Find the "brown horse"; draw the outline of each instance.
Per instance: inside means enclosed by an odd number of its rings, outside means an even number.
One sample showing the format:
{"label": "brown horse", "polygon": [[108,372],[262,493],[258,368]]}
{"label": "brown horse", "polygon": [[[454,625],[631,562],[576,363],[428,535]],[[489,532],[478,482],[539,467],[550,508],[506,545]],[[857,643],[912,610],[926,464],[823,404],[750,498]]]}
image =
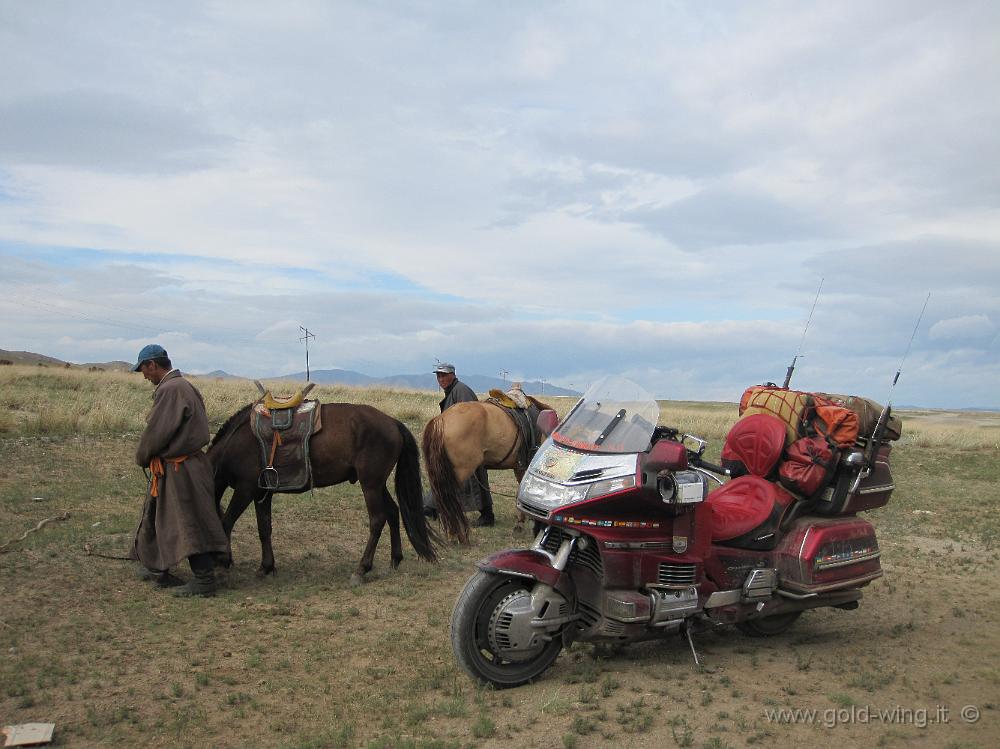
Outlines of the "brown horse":
{"label": "brown horse", "polygon": [[[513,469],[518,483],[523,477],[526,466],[519,464],[522,442],[520,431],[505,408],[488,401],[459,402],[433,418],[425,428],[423,435],[423,452],[431,489],[437,503],[442,523],[447,533],[463,543],[467,543],[469,526],[467,519],[461,509],[461,487],[481,464],[489,469]],[[540,411],[553,409],[549,406],[529,396],[529,401]],[[524,515],[520,512],[516,525],[523,527]],[[442,513],[442,507],[450,508],[447,514]]]}
{"label": "brown horse", "polygon": [[[428,561],[436,561],[437,537],[427,525],[423,512],[418,449],[412,433],[398,420],[370,406],[334,403],[321,405],[322,429],[311,437],[310,454],[313,487],[324,487],[347,481],[360,483],[369,516],[369,539],[357,568],[351,577],[352,584],[358,584],[372,567],[375,550],[384,526],[388,523],[391,537],[391,565],[396,569],[403,557],[399,527],[400,509],[405,530],[417,555]],[[253,404],[249,404],[230,417],[217,432],[207,451],[214,468],[216,501],[219,506],[227,487],[234,490],[223,518],[224,529],[229,537],[237,520],[252,502],[254,506],[262,552],[258,574],[265,575],[276,571],[271,541],[272,529],[271,514],[272,492],[257,486],[261,470],[260,447],[250,425],[250,410]],[[398,508],[385,483],[394,467]],[[446,504],[441,512],[449,514]]]}

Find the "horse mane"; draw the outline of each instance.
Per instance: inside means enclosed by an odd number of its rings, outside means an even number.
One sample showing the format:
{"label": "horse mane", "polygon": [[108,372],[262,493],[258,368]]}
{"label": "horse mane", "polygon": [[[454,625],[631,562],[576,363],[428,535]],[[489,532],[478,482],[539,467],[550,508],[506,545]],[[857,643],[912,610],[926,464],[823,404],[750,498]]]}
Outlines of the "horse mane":
{"label": "horse mane", "polygon": [[226,420],[216,433],[209,444],[209,449],[213,446],[226,434],[233,428],[233,425],[239,422],[256,403],[252,402],[241,408]]}

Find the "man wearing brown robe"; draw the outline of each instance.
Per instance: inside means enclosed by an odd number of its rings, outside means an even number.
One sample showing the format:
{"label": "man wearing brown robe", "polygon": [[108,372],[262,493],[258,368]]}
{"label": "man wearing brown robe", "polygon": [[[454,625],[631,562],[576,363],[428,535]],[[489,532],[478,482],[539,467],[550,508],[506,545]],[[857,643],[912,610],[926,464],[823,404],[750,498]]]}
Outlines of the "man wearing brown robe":
{"label": "man wearing brown robe", "polygon": [[135,535],[132,554],[143,566],[140,576],[164,587],[179,585],[180,581],[169,573],[169,569],[187,557],[193,573],[191,581],[173,591],[178,596],[212,596],[216,589],[214,570],[216,555],[226,555],[228,542],[215,501],[213,472],[209,459],[202,449],[209,441],[207,413],[201,394],[173,368],[165,350],[154,343],[141,349],[134,371],[140,372],[154,385],[153,406],[146,419],[147,423],[136,452],[136,464],[149,470],[150,478],[140,523]]}

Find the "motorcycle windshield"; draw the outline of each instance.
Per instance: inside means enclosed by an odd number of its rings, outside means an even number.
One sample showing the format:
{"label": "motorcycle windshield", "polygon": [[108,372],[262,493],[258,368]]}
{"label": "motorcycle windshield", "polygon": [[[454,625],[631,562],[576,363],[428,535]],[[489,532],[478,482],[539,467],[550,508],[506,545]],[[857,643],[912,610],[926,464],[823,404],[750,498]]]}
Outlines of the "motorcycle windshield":
{"label": "motorcycle windshield", "polygon": [[639,385],[623,377],[612,375],[599,380],[590,387],[553,434],[553,441],[564,446],[589,452],[606,453],[637,453],[647,450],[659,416],[659,408],[654,398]]}

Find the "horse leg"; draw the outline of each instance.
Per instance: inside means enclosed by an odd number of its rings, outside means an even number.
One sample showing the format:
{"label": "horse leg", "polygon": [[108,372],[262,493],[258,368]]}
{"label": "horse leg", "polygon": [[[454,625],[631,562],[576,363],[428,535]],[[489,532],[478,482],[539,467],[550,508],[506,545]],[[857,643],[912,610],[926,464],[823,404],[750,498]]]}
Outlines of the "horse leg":
{"label": "horse leg", "polygon": [[261,489],[258,496],[254,496],[254,507],[256,515],[258,533],[261,545],[261,563],[257,573],[260,578],[270,574],[275,574],[276,570],[271,540],[272,532],[272,519],[271,515],[272,505],[272,493]]}
{"label": "horse leg", "polygon": [[[235,487],[226,510],[222,518],[222,525],[228,541],[231,541],[232,531],[236,523],[239,518],[247,508],[252,500],[253,491],[245,487]],[[228,569],[232,564],[231,546],[228,552],[228,559],[225,565]],[[221,503],[221,496],[217,496],[217,502]]]}
{"label": "horse leg", "polygon": [[400,530],[400,523],[399,510],[391,494],[386,487],[383,487],[383,506],[390,532],[391,548],[391,565],[393,569],[397,569],[403,558]]}
{"label": "horse leg", "polygon": [[372,569],[375,550],[387,520],[382,493],[385,489],[384,483],[380,486],[362,486],[363,493],[369,516],[369,539],[357,568],[350,578],[351,585],[360,585],[363,581],[364,575]]}
{"label": "horse leg", "polygon": [[[516,534],[520,534],[524,532],[525,524],[527,517],[525,513],[519,509],[517,511],[517,518],[512,531]],[[513,469],[518,486],[519,486],[525,474],[525,470],[517,468]]]}

